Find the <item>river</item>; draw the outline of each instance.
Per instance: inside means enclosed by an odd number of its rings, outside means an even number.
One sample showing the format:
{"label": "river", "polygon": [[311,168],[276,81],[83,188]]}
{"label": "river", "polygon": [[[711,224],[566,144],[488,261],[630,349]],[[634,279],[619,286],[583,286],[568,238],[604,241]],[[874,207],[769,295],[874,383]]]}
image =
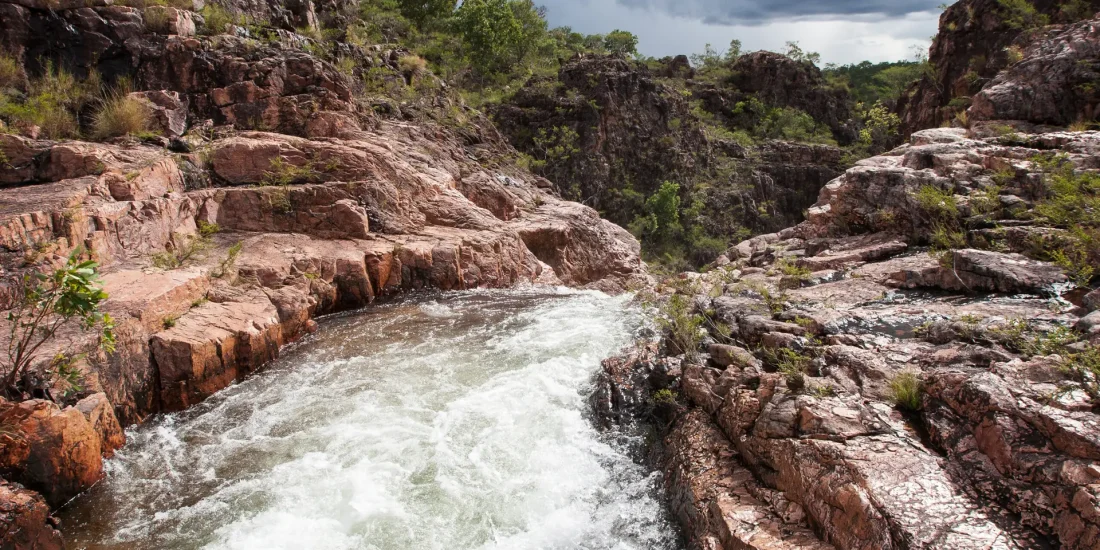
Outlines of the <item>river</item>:
{"label": "river", "polygon": [[160,416],[127,432],[128,444],[107,462],[108,478],[62,510],[63,530],[71,549],[367,549],[371,550],[548,549],[678,549],[681,543],[658,495],[660,478],[630,459],[630,442],[596,431],[589,417],[587,401],[600,361],[629,344],[643,320],[623,299],[597,293],[544,289],[437,294],[402,300],[322,320],[320,331],[288,349],[269,367],[185,412]]}

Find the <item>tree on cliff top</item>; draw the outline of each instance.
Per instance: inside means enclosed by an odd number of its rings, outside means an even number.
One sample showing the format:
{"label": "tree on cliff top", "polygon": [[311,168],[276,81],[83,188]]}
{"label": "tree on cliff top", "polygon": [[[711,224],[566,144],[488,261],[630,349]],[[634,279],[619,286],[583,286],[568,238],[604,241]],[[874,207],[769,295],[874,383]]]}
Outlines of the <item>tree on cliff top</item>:
{"label": "tree on cliff top", "polygon": [[63,266],[50,273],[35,273],[24,277],[24,297],[7,315],[9,334],[6,359],[0,360],[5,378],[5,393],[14,398],[21,397],[25,388],[19,388],[29,369],[38,361],[43,345],[52,340],[62,328],[76,322],[82,330],[98,332],[97,345],[109,352],[114,350],[113,322],[109,314],[98,311],[107,294],[96,285],[98,265],[92,261],[80,261],[75,251]]}
{"label": "tree on cliff top", "polygon": [[456,28],[463,38],[470,62],[479,73],[487,75],[523,61],[529,52],[536,44],[538,38],[546,34],[547,26],[541,9],[536,7],[530,0],[465,0],[457,13]]}

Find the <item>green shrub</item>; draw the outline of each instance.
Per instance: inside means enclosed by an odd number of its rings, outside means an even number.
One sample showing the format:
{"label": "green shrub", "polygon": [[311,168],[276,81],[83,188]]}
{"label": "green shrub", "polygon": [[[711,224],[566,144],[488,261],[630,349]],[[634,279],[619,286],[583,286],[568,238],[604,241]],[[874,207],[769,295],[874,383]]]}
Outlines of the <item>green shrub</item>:
{"label": "green shrub", "polygon": [[701,340],[700,329],[703,325],[704,321],[703,317],[692,312],[692,305],[690,300],[680,295],[673,295],[661,309],[661,314],[658,318],[658,323],[665,333],[671,354],[675,355],[697,353]]}
{"label": "green shrub", "polygon": [[674,392],[668,389],[662,389],[653,393],[652,400],[655,404],[662,405],[675,405],[679,396]]}
{"label": "green shrub", "polygon": [[810,270],[797,264],[797,262],[789,258],[781,258],[776,263],[776,268],[782,273],[787,276],[796,277],[801,280],[808,278],[811,274]]}
{"label": "green shrub", "polygon": [[26,96],[20,101],[0,95],[0,118],[17,126],[24,125],[38,125],[44,138],[57,139],[74,138],[79,136],[80,130],[76,115],[99,93],[100,85],[98,73],[92,72],[87,79],[81,80],[63,68],[55,68],[51,63],[47,63],[43,75],[30,80]]}
{"label": "green shrub", "polygon": [[171,28],[172,13],[169,9],[159,6],[149,6],[143,11],[144,25],[146,30],[153,33],[168,34]]}
{"label": "green shrub", "polygon": [[915,192],[914,197],[920,210],[931,222],[952,222],[958,219],[959,213],[957,203],[953,193],[931,184],[924,184]]}
{"label": "green shrub", "polygon": [[237,25],[239,22],[239,18],[225,8],[212,2],[208,2],[201,11],[204,21],[203,30],[204,34],[213,35],[217,35],[226,33],[230,25]]}
{"label": "green shrub", "polygon": [[94,261],[80,261],[75,251],[63,266],[50,273],[37,273],[25,276],[23,298],[6,314],[10,327],[10,342],[7,347],[7,355],[0,368],[0,373],[4,378],[4,392],[10,398],[19,399],[26,390],[34,388],[19,387],[29,369],[38,362],[40,348],[66,327],[75,325],[84,330],[94,330],[98,333],[97,346],[108,352],[114,351],[113,321],[108,314],[99,312],[99,308],[108,296],[98,285],[98,266]]}
{"label": "green shrub", "polygon": [[23,68],[17,59],[13,56],[1,50],[0,51],[0,94],[2,94],[7,90],[21,88],[24,82]]}
{"label": "green shrub", "polygon": [[1085,392],[1094,405],[1100,403],[1100,348],[1089,346],[1082,352],[1065,354],[1060,364],[1061,368],[1073,384],[1070,388],[1075,387]]}
{"label": "green shrub", "polygon": [[801,391],[805,386],[805,377],[811,362],[809,357],[787,348],[765,349],[764,357],[766,362],[774,366],[785,378],[788,388],[793,392]]}
{"label": "green shrub", "polygon": [[1031,3],[1026,0],[997,0],[1000,10],[1001,17],[1005,25],[1011,28],[1019,30],[1028,30],[1048,25],[1050,21],[1048,16],[1039,12]]}
{"label": "green shrub", "polygon": [[921,382],[917,374],[913,372],[906,371],[898,374],[889,381],[889,396],[896,406],[902,409],[915,412],[921,410],[921,398],[923,391]]}

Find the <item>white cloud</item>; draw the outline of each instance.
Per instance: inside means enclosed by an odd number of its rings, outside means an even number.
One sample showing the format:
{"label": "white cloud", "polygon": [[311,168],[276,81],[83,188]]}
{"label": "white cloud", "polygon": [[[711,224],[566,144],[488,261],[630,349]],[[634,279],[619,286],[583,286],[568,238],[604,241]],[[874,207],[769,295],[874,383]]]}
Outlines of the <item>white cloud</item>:
{"label": "white cloud", "polygon": [[722,25],[706,23],[699,19],[674,16],[653,8],[630,8],[612,0],[544,0],[552,26],[570,26],[576,31],[586,33],[605,33],[618,28],[630,31],[639,36],[639,48],[643,54],[658,57],[699,52],[709,43],[722,50],[732,39],[741,39],[744,51],[761,50],[783,50],[786,41],[797,41],[803,49],[821,53],[823,61],[843,64],[864,61],[893,61],[912,58],[912,47],[928,48],[929,38],[936,33],[939,13],[933,11],[917,12],[895,17],[865,15],[789,18],[757,24]]}

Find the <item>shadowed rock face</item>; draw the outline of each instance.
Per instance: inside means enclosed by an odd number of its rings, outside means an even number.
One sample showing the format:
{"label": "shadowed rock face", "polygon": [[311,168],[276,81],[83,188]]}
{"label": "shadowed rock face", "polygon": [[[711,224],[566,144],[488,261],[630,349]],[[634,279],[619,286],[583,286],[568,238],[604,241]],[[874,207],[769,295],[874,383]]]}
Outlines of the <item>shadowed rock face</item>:
{"label": "shadowed rock face", "polygon": [[[703,224],[712,235],[729,235],[744,227],[754,232],[775,231],[801,221],[801,213],[813,203],[820,188],[843,171],[842,151],[835,147],[774,141],[747,148],[731,141],[709,137],[691,102],[698,100],[707,116],[716,117],[717,124],[735,128],[747,122],[735,110],[736,104],[754,95],[772,106],[795,107],[806,111],[822,124],[831,128],[841,143],[851,142],[846,98],[828,90],[818,69],[773,53],[759,52],[743,56],[734,68],[739,79],[717,85],[703,84],[684,78],[688,69],[671,59],[656,73],[642,64],[613,56],[581,56],[564,63],[556,79],[534,79],[505,103],[494,108],[493,120],[516,148],[546,164],[537,170],[555,183],[560,192],[594,207],[622,226],[629,225],[640,212],[631,196],[649,197],[666,181],[679,183],[685,197],[697,186],[705,186]],[[560,145],[571,152],[565,155],[548,151]]]}

